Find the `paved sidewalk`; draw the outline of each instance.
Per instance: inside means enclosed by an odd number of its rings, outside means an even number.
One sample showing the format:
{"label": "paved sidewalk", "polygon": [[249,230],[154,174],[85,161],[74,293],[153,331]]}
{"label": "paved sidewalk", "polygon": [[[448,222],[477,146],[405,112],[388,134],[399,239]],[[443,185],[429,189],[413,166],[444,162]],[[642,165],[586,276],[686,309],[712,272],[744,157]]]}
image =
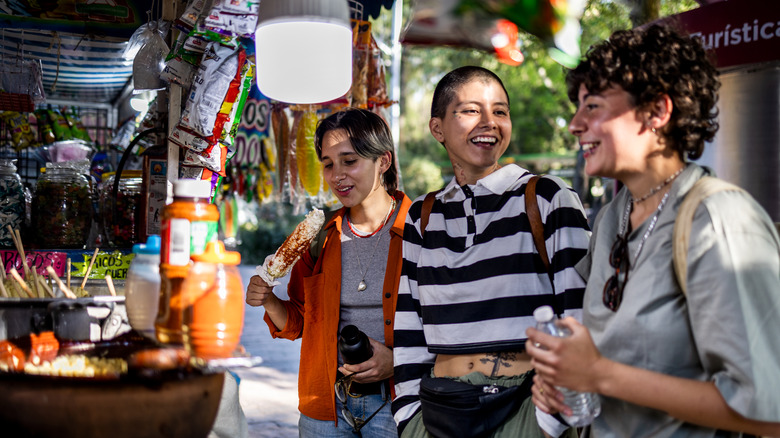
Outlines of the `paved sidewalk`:
{"label": "paved sidewalk", "polygon": [[[264,312],[263,308],[246,306],[244,329],[242,336],[242,344],[250,354],[262,357],[263,362],[260,366],[249,369],[236,370],[240,378],[239,392],[240,402],[248,421],[250,438],[298,438],[297,424],[299,415],[297,408],[298,401],[297,392],[297,378],[300,355],[300,340],[293,342],[282,339],[272,339],[265,323],[262,319]],[[254,273],[254,266],[242,266],[240,267],[244,288],[248,283],[250,278]],[[282,298],[286,298],[286,277],[282,285],[277,286],[276,293]]]}

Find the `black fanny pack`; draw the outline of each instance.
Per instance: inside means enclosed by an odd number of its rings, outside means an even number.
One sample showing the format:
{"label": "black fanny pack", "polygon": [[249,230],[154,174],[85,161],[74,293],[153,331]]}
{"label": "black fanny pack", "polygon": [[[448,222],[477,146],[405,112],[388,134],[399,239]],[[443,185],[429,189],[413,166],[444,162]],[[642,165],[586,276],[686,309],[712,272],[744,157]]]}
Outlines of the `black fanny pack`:
{"label": "black fanny pack", "polygon": [[470,437],[478,438],[490,436],[510,415],[518,410],[523,401],[531,395],[531,391],[533,372],[527,374],[520,386],[506,387],[495,385],[474,385],[445,378],[437,378],[423,375],[420,386],[420,396],[423,425],[434,438]]}

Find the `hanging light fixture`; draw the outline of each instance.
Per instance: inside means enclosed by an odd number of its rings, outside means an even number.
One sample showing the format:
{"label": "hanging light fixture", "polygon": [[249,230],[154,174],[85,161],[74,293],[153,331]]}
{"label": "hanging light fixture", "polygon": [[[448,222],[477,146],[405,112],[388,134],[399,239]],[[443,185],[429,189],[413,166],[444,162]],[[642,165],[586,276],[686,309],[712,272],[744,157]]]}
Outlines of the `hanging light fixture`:
{"label": "hanging light fixture", "polygon": [[335,99],[343,95],[349,90],[352,80],[352,34],[349,17],[349,9],[346,0],[261,0],[258,10],[258,23],[255,34],[256,62],[256,79],[258,87],[265,96],[275,100],[291,103],[319,103]]}

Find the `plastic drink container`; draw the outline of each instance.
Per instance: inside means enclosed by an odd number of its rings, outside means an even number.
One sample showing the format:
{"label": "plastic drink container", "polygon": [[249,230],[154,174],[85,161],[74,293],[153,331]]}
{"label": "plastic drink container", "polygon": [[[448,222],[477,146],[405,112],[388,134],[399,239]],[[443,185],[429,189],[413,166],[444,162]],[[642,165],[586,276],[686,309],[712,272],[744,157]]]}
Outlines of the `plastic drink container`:
{"label": "plastic drink container", "polygon": [[244,290],[237,266],[241,258],[239,253],[227,251],[221,241],[208,243],[205,252],[192,256],[193,265],[182,285],[181,297],[184,309],[184,332],[185,346],[192,355],[208,360],[232,357],[239,344],[241,333],[243,328],[244,308]]}
{"label": "plastic drink container", "polygon": [[160,258],[160,237],[156,235],[151,235],[145,244],[137,244],[133,246],[134,257],[129,268],[125,285],[126,311],[131,327],[149,337],[154,337],[155,329],[154,325],[158,309],[160,284],[159,262]]}
{"label": "plastic drink container", "polygon": [[[562,418],[572,427],[583,427],[592,423],[593,419],[599,415],[601,411],[600,400],[598,394],[592,393],[584,393],[571,390],[561,387],[556,387],[560,392],[564,394],[564,402],[572,411],[571,417],[561,413]],[[572,334],[567,328],[557,325],[557,317],[550,306],[541,306],[534,311],[534,316],[537,322],[536,328],[540,331],[558,337],[567,337]]]}
{"label": "plastic drink container", "polygon": [[161,259],[160,268],[161,282],[159,306],[155,325],[156,337],[161,342],[171,344],[180,344],[184,343],[183,334],[181,287],[191,266],[190,257],[202,253],[205,249],[208,242],[216,241],[219,213],[217,207],[209,202],[211,191],[210,181],[194,180],[179,180],[174,183],[174,201],[163,209],[161,224]]}

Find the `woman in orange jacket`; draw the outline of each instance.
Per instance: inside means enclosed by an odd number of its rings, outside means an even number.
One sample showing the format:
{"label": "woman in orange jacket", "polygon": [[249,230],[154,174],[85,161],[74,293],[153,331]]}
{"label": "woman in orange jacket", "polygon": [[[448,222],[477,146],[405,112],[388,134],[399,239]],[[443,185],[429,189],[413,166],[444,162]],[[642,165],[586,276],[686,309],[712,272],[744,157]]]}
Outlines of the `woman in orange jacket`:
{"label": "woman in orange jacket", "polygon": [[[273,336],[294,340],[302,337],[299,377],[300,437],[397,437],[397,431],[390,409],[393,368],[393,319],[401,267],[403,226],[411,200],[397,188],[398,177],[393,140],[387,125],[381,117],[369,111],[358,109],[347,109],[333,114],[320,122],[315,133],[315,147],[323,168],[323,175],[331,190],[343,205],[322,227],[327,232],[320,254],[306,253],[293,267],[288,287],[289,300],[281,300],[259,276],[253,276],[247,289],[246,301],[250,306],[265,306],[265,320]],[[368,335],[373,354],[368,360],[357,364],[346,364],[337,347],[338,334],[348,325],[356,326]],[[314,252],[320,252],[315,243]]]}

